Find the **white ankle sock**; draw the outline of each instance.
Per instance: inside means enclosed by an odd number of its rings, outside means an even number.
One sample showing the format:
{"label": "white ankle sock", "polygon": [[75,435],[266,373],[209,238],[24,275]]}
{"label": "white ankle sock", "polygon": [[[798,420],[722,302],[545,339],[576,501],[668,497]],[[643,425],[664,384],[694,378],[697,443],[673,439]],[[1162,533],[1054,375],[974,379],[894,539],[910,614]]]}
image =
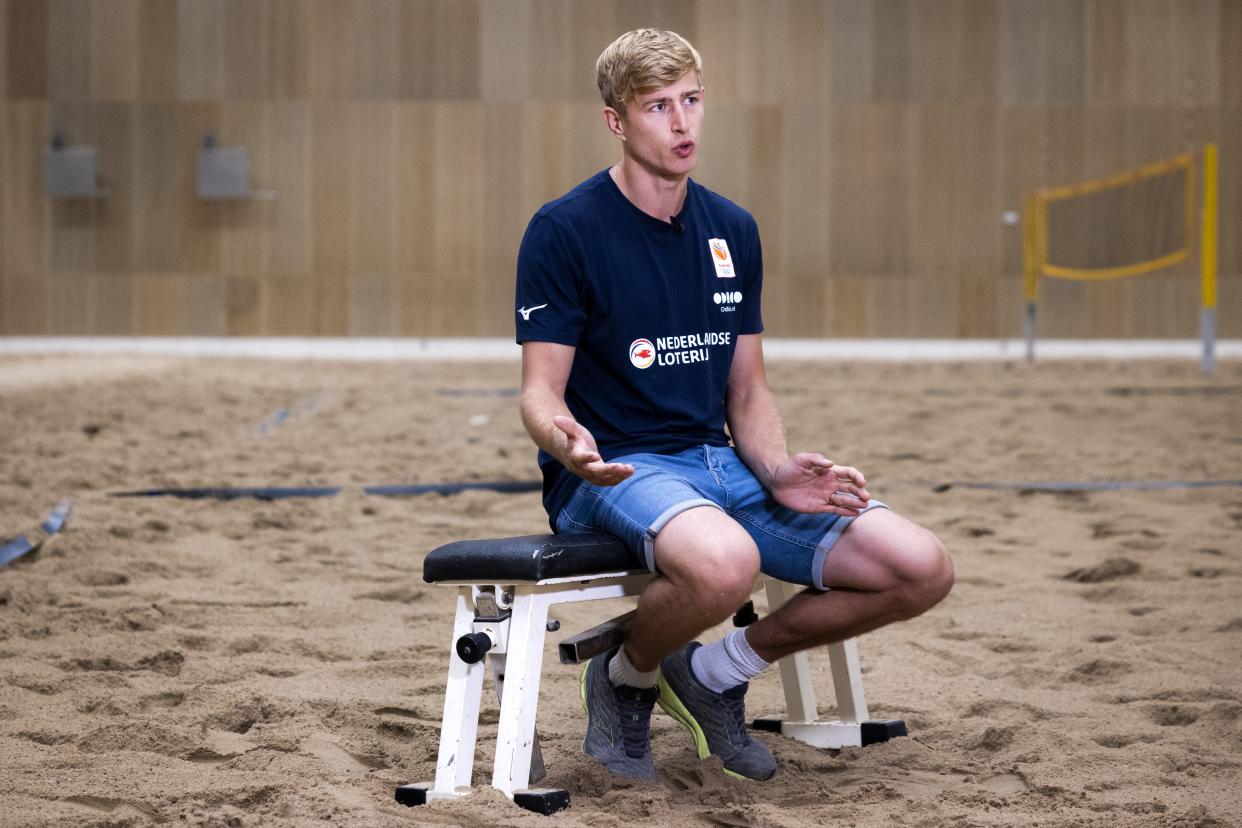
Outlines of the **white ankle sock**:
{"label": "white ankle sock", "polygon": [[621,647],[617,653],[610,661],[608,667],[610,679],[613,685],[624,685],[640,689],[656,687],[659,669],[648,672],[638,671],[629,660],[624,647]]}
{"label": "white ankle sock", "polygon": [[710,690],[719,693],[748,681],[767,667],[768,663],[758,656],[747,640],[744,629],[738,629],[718,641],[698,648],[692,655],[691,668],[696,678]]}

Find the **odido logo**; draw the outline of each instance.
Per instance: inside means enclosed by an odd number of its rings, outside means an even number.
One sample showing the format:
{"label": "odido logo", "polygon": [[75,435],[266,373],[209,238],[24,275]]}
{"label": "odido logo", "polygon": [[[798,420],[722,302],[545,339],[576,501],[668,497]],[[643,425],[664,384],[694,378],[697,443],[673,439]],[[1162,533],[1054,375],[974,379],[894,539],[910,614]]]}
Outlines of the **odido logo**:
{"label": "odido logo", "polygon": [[640,369],[645,369],[651,366],[655,360],[655,350],[654,346],[650,340],[643,338],[633,340],[629,349],[629,354],[631,362],[634,366]]}

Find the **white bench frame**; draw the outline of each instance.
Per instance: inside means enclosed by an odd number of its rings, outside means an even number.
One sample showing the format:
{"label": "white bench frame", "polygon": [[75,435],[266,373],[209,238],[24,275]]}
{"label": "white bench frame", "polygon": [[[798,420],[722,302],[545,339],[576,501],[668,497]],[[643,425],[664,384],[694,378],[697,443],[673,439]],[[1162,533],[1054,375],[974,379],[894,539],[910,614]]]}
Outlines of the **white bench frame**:
{"label": "white bench frame", "polygon": [[[397,791],[397,801],[412,805],[436,799],[456,798],[470,794],[486,661],[496,685],[501,704],[491,786],[511,798],[540,797],[557,791],[530,787],[534,760],[537,780],[543,776],[535,726],[549,607],[558,604],[637,596],[653,576],[645,570],[628,571],[503,584],[441,582],[458,588],[435,782],[401,786]],[[904,734],[904,725],[895,731],[888,722],[876,723],[883,732],[867,732],[868,716],[855,638],[827,646],[832,671],[838,720],[820,720],[806,651],[784,658],[779,662],[788,716],[755,721],[757,728],[774,731],[822,749],[860,746]],[[463,635],[486,631],[494,643],[482,661],[468,664],[458,656],[454,645]],[[805,588],[760,576],[771,608],[778,607]],[[481,597],[489,610],[493,603],[510,614],[501,621],[479,620]]]}

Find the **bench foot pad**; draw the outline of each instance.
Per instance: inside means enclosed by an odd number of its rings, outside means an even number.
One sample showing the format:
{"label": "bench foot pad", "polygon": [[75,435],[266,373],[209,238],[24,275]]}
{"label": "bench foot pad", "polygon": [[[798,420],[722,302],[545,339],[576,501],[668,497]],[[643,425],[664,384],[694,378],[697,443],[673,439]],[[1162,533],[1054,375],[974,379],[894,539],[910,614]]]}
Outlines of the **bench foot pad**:
{"label": "bench foot pad", "polygon": [[858,722],[824,721],[799,722],[776,718],[762,718],[752,721],[752,729],[777,733],[818,748],[835,749],[846,747],[862,747],[887,741],[895,737],[909,735],[903,720],[881,720]]}
{"label": "bench foot pad", "polygon": [[[570,800],[569,792],[562,789],[529,789],[514,792],[513,800],[516,805],[530,811],[544,815],[550,815],[568,807]],[[433,799],[455,798],[468,795],[466,791],[448,794],[440,794],[433,791],[430,783],[401,785],[395,789],[395,800],[406,807],[414,807],[426,804]]]}
{"label": "bench foot pad", "polygon": [[570,803],[570,795],[568,791],[561,789],[531,789],[522,791],[515,791],[513,799],[516,804],[527,810],[544,815],[549,815],[567,808]]}

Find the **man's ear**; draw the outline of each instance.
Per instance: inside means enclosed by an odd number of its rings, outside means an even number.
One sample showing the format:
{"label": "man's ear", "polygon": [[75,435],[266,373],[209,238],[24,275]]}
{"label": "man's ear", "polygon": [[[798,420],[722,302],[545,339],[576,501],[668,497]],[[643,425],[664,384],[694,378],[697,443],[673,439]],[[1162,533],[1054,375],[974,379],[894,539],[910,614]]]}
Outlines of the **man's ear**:
{"label": "man's ear", "polygon": [[606,106],[603,109],[603,113],[605,124],[609,131],[621,141],[626,141],[623,119],[620,113],[616,109]]}

